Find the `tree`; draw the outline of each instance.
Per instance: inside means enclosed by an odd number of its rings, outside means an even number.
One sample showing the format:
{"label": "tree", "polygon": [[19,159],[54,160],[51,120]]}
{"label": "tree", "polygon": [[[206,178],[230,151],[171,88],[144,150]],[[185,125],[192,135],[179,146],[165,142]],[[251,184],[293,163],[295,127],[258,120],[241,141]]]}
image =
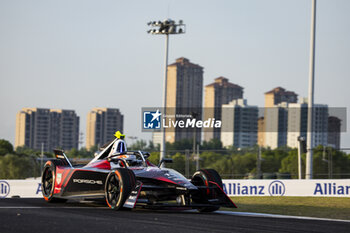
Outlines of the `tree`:
{"label": "tree", "polygon": [[[257,154],[255,153],[249,152],[242,155],[240,154],[234,154],[232,155],[233,165],[233,170],[235,174],[246,175],[249,173],[255,173],[256,171]],[[239,178],[243,178],[241,177],[236,177]]]}
{"label": "tree", "polygon": [[[328,147],[324,148],[323,146],[319,146],[314,149],[313,160],[313,171],[314,177],[312,178],[318,179],[322,179],[329,178],[329,166],[332,166],[332,170],[334,171],[331,173],[337,176],[332,175],[333,178],[349,178],[350,168],[350,161],[348,156],[344,152],[338,151],[332,148]],[[332,162],[329,162],[331,158]]]}
{"label": "tree", "polygon": [[127,149],[129,150],[145,150],[147,147],[147,143],[146,141],[141,139],[142,140],[138,140]]}
{"label": "tree", "polygon": [[[279,170],[280,173],[287,173],[291,174],[291,178],[295,179],[299,178],[298,176],[299,172],[298,167],[298,154],[297,150],[292,150],[288,152],[288,156],[282,159],[281,163],[281,167]],[[302,165],[301,163],[302,169],[302,178],[304,177],[303,174],[305,174],[305,167],[306,155],[304,154],[302,154]]]}
{"label": "tree", "polygon": [[224,155],[210,151],[205,151],[200,154],[200,167],[205,168],[212,168],[214,169],[213,165],[218,161],[222,159]]}
{"label": "tree", "polygon": [[20,147],[16,147],[16,154],[29,155],[37,155],[37,156],[41,154],[42,153],[38,150],[33,149],[26,146],[18,146]]}
{"label": "tree", "polygon": [[181,150],[183,151],[187,149],[192,150],[193,146],[193,141],[189,139],[181,139],[183,140],[176,141],[173,143],[166,142],[166,149],[170,151],[177,151]]}
{"label": "tree", "polygon": [[97,145],[95,145],[88,150],[84,147],[83,147],[78,150],[74,148],[67,152],[66,155],[70,158],[89,158],[93,157],[94,154],[97,150]]}
{"label": "tree", "polygon": [[72,149],[68,152],[65,154],[70,158],[78,158],[79,154],[79,151],[75,148]]}
{"label": "tree", "polygon": [[222,142],[218,139],[217,139],[214,138],[209,141],[203,141],[202,145],[200,147],[201,150],[221,150],[223,149],[222,144]]}
{"label": "tree", "polygon": [[211,168],[214,169],[220,174],[222,178],[232,178],[232,176],[234,172],[234,167],[232,159],[231,161],[231,156],[225,156],[218,160],[210,166],[207,168]]}
{"label": "tree", "polygon": [[[262,158],[263,160],[261,164],[261,168],[262,172],[269,173],[277,172],[280,168],[281,166],[281,162],[284,158],[288,156],[288,151],[285,149],[287,148],[277,148],[274,150],[266,150],[262,152]],[[296,150],[293,151],[296,152]]]}
{"label": "tree", "polygon": [[151,152],[155,151],[159,151],[160,149],[160,144],[156,144],[156,146],[153,142],[153,141],[150,140],[148,144],[148,146],[147,151]]}
{"label": "tree", "polygon": [[159,152],[151,152],[151,154],[149,158],[148,159],[152,164],[157,165],[158,165],[159,161]]}
{"label": "tree", "polygon": [[183,174],[185,174],[185,155],[180,153],[176,153],[173,157],[172,155],[173,163],[166,164],[166,166],[175,170]]}
{"label": "tree", "polygon": [[40,176],[40,167],[37,161],[35,156],[24,155],[8,154],[6,156],[0,157],[0,179],[22,179],[30,177],[36,177]]}
{"label": "tree", "polygon": [[0,139],[0,156],[3,156],[9,153],[13,153],[14,149],[13,150],[13,145],[8,141],[4,139]]}

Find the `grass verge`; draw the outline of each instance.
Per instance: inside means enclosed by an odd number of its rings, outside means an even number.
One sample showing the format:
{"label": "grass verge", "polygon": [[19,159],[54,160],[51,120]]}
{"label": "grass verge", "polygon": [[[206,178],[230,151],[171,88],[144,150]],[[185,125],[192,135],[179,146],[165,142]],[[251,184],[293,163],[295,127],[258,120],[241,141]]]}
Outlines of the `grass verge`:
{"label": "grass verge", "polygon": [[249,212],[264,213],[299,216],[303,216],[324,218],[339,219],[350,220],[350,198],[338,197],[232,197],[231,199],[235,202],[238,208],[233,211],[242,212]]}

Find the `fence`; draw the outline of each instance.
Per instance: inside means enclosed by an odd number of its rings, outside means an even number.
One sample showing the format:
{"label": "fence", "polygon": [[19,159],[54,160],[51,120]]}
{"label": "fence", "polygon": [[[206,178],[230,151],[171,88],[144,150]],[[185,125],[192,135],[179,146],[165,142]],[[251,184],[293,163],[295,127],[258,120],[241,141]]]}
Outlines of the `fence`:
{"label": "fence", "polygon": [[[174,164],[167,164],[167,167],[177,170],[188,178],[199,168],[211,168],[217,170],[223,179],[294,179],[298,178],[297,150],[288,148],[280,148],[273,150],[265,148],[252,147],[252,148],[209,149],[191,150],[167,150],[167,156],[174,159]],[[341,151],[326,147],[317,147],[314,151],[314,162],[313,179],[350,179],[350,155],[342,152],[350,149],[342,147]],[[0,179],[20,179],[40,176],[41,172],[42,166],[48,158],[42,159],[33,155],[31,160],[23,160],[27,156],[18,156],[14,155],[11,157],[0,157]],[[73,164],[87,164],[93,157],[92,153],[90,156],[85,154],[83,158],[69,158]],[[149,159],[155,164],[158,164],[159,153],[157,150]],[[304,178],[305,170],[305,154],[302,157],[302,178]]]}

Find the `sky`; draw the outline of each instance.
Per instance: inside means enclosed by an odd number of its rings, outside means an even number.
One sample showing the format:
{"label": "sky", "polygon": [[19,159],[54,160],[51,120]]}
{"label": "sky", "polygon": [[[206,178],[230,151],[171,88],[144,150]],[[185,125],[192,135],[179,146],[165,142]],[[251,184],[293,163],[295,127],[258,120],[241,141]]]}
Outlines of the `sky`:
{"label": "sky", "polygon": [[[58,108],[75,110],[80,117],[80,129],[85,135],[86,127],[86,115],[94,107],[119,108],[124,115],[124,131],[127,136],[135,136],[147,140],[151,139],[151,133],[141,132],[141,107],[161,107],[164,68],[165,36],[147,34],[147,22],[169,18],[177,21],[182,19],[186,25],[186,34],[170,36],[169,63],[174,62],[176,58],[185,57],[194,63],[204,67],[204,85],[211,83],[216,77],[224,76],[234,83],[244,87],[244,96],[250,105],[264,106],[264,93],[276,87],[280,86],[297,93],[299,98],[308,96],[309,50],[310,36],[311,0],[171,0],[131,0],[127,1],[115,0],[0,0],[0,137],[14,143],[15,133],[16,113],[24,107]],[[315,84],[315,103],[328,104],[329,107],[341,107],[350,108],[350,95],[348,90],[350,82],[350,0],[317,0]],[[350,133],[346,132],[342,134],[341,147],[350,147]]]}

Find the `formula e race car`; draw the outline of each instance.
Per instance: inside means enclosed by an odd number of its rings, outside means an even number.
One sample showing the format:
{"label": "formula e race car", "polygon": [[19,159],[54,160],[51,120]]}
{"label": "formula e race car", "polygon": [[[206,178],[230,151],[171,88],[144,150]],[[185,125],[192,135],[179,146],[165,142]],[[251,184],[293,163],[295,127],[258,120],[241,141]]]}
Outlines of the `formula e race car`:
{"label": "formula e race car", "polygon": [[221,207],[237,208],[230,198],[224,193],[222,181],[220,176],[214,169],[202,169],[195,172],[190,180],[186,179],[184,176],[172,169],[162,168],[162,163],[171,162],[169,158],[163,159],[157,167],[148,161],[149,153],[140,151],[130,151],[122,153],[110,154],[111,149],[116,139],[108,145],[85,166],[73,166],[62,150],[54,150],[56,159],[47,161],[44,167],[42,177],[42,192],[44,199],[48,202],[64,202],[68,199],[74,198],[93,199],[103,198],[109,207],[116,210],[123,208],[132,208],[139,207],[156,209],[161,208],[197,209],[201,212],[211,212],[217,210]]}

